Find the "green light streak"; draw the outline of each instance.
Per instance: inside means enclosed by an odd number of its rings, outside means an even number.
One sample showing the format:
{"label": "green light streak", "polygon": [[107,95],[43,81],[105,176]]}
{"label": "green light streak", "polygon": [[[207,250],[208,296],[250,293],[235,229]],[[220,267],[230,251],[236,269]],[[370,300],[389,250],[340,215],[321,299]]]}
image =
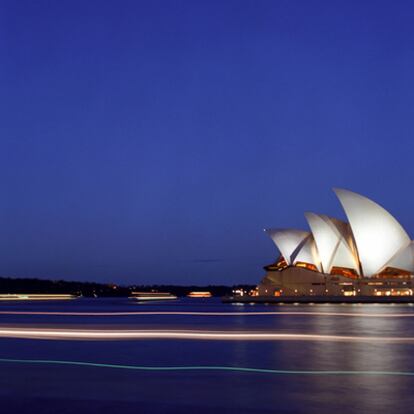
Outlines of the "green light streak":
{"label": "green light streak", "polygon": [[256,373],[260,373],[278,375],[338,375],[361,376],[414,376],[414,372],[406,371],[364,371],[320,370],[281,370],[261,368],[230,366],[205,366],[201,365],[189,366],[150,366],[130,365],[114,364],[61,360],[49,360],[27,359],[12,359],[0,358],[0,363],[34,364],[49,365],[63,365],[89,367],[148,371],[222,371]]}

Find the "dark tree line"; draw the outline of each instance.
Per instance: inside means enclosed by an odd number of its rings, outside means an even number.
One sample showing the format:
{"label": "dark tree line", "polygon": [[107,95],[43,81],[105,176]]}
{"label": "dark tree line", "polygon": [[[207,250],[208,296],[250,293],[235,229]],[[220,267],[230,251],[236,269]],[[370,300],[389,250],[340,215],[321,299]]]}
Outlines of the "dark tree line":
{"label": "dark tree line", "polygon": [[252,289],[256,286],[250,285],[239,285],[235,286],[217,285],[196,286],[196,285],[187,286],[167,285],[146,285],[120,286],[112,284],[105,284],[90,282],[69,281],[59,280],[49,280],[29,278],[0,278],[0,294],[15,293],[62,293],[80,295],[87,297],[122,297],[129,296],[133,291],[144,292],[158,291],[159,292],[169,292],[178,296],[185,296],[192,291],[210,291],[215,296],[223,296],[231,294],[232,290],[238,288],[242,288],[248,290]]}

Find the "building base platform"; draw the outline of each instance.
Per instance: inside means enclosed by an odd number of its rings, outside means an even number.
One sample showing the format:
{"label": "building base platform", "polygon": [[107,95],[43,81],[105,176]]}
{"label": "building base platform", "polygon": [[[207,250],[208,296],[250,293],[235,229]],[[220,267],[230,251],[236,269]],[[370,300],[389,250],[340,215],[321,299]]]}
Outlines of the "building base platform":
{"label": "building base platform", "polygon": [[407,304],[414,303],[414,296],[331,296],[325,295],[327,296],[226,296],[221,299],[223,303],[263,304],[321,304],[325,303],[340,304]]}

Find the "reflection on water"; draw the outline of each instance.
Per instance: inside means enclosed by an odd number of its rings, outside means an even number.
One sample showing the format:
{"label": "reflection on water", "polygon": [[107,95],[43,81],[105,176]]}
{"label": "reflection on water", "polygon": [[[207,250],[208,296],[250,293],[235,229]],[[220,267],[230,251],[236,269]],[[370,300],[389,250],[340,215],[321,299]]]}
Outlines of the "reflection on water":
{"label": "reflection on water", "polygon": [[[101,363],[154,366],[229,366],[266,368],[291,371],[338,371],[337,375],[274,374],[218,371],[148,372],[106,368],[5,363],[0,364],[0,399],[9,412],[111,412],[122,409],[125,413],[140,412],[198,413],[223,412],[260,413],[330,413],[334,410],[359,413],[396,412],[410,412],[414,402],[411,393],[414,383],[414,377],[381,375],[343,375],[344,371],[390,371],[414,372],[413,344],[390,344],[379,341],[363,342],[244,341],[154,340],[112,341],[58,341],[2,338],[0,342],[0,358],[85,361]],[[141,306],[119,299],[104,300],[81,300],[68,303],[2,304],[1,311],[90,312],[169,311],[194,312],[303,312],[299,315],[241,315],[233,316],[167,315],[81,316],[0,314],[0,326],[26,326],[87,329],[92,326],[101,329],[190,329],[232,332],[251,331],[282,333],[384,337],[414,337],[414,308],[406,305],[377,305],[251,306],[237,307],[212,300],[186,300],[165,304],[149,304]],[[355,318],[340,314],[359,314]]]}

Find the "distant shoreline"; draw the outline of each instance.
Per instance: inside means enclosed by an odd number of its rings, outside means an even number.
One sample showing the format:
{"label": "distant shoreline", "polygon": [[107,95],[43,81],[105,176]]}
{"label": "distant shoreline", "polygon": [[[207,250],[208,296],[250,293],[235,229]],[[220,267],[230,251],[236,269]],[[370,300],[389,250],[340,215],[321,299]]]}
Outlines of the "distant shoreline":
{"label": "distant shoreline", "polygon": [[69,294],[87,297],[129,297],[133,291],[149,292],[153,291],[164,292],[168,292],[180,297],[186,296],[190,291],[207,291],[211,292],[213,296],[219,297],[232,294],[233,289],[241,289],[250,290],[256,287],[253,285],[242,284],[236,285],[185,285],[175,285],[159,284],[149,285],[145,284],[139,285],[137,284],[128,286],[103,283],[43,279],[31,278],[18,278],[0,277],[0,294],[9,294],[22,293],[37,294],[41,293],[46,294]]}

